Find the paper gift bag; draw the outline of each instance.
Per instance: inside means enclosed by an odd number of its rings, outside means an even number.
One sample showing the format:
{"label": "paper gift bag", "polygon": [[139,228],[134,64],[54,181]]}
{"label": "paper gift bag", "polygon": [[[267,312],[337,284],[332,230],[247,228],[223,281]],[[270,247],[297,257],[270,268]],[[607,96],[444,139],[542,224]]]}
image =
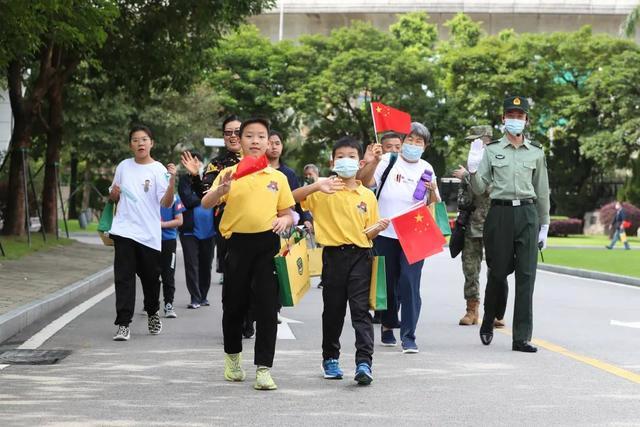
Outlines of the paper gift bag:
{"label": "paper gift bag", "polygon": [[377,256],[373,258],[369,301],[369,308],[374,311],[385,310],[387,309],[387,289],[386,280],[385,257],[381,256]]}
{"label": "paper gift bag", "polygon": [[626,243],[628,239],[627,236],[626,231],[625,233],[624,231],[620,233],[620,239],[622,243]]}
{"label": "paper gift bag", "polygon": [[304,238],[297,239],[293,236],[283,247],[279,254],[274,258],[274,262],[278,280],[281,300],[283,306],[288,307],[296,305],[310,288],[309,261],[307,247]]}
{"label": "paper gift bag", "polygon": [[322,272],[322,260],[323,248],[317,247],[312,249],[308,249],[309,267],[309,275],[312,277],[317,277],[321,276]]}
{"label": "paper gift bag", "polygon": [[447,236],[451,235],[451,228],[450,226],[446,208],[446,204],[443,202],[434,202],[428,206],[433,218],[434,218],[443,236]]}
{"label": "paper gift bag", "polygon": [[98,225],[97,230],[99,235],[102,240],[104,245],[110,246],[114,246],[113,240],[110,238],[108,233],[111,228],[115,211],[115,207],[113,202],[108,201],[105,206],[102,212]]}

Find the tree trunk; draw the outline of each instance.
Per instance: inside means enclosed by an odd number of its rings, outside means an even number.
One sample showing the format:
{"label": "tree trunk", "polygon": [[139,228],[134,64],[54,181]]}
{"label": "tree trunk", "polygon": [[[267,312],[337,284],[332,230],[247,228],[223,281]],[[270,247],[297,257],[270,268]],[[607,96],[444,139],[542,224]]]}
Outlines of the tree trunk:
{"label": "tree trunk", "polygon": [[29,146],[31,135],[31,128],[25,124],[28,120],[23,114],[14,115],[14,127],[10,143],[9,180],[7,195],[8,199],[3,230],[3,234],[21,236],[26,234],[25,221],[25,198],[27,195],[24,190],[24,172],[23,154],[22,150]]}
{"label": "tree trunk", "polygon": [[45,166],[45,175],[42,195],[43,205],[43,225],[47,233],[55,233],[57,226],[57,184],[56,167],[59,163],[63,132],[63,85],[61,79],[56,79],[56,81],[50,88],[48,93],[49,111],[47,138],[47,144]]}
{"label": "tree trunk", "polygon": [[77,154],[74,149],[71,154],[70,167],[70,178],[69,191],[71,196],[68,201],[68,215],[69,219],[78,219],[78,213],[76,203],[76,196],[75,192],[78,184],[78,166],[79,160]]}
{"label": "tree trunk", "polygon": [[82,211],[86,210],[89,206],[90,202],[91,190],[91,175],[90,164],[89,160],[86,160],[85,163],[84,177],[83,190],[83,197],[81,207]]}

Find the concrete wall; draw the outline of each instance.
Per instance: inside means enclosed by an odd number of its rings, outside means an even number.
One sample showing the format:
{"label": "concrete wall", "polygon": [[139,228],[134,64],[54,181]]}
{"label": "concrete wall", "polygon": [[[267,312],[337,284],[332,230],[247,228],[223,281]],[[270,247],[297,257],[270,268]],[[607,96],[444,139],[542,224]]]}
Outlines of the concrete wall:
{"label": "concrete wall", "polygon": [[[471,13],[470,17],[477,21],[481,21],[483,29],[490,34],[496,34],[505,29],[513,28],[519,33],[530,32],[535,33],[561,31],[574,31],[585,25],[591,25],[595,33],[605,33],[617,36],[624,15],[594,15],[582,14],[578,15],[562,14],[555,15],[541,14],[505,14]],[[322,14],[304,13],[284,14],[284,39],[294,39],[305,34],[329,34],[331,30],[347,25],[354,20],[359,20],[371,22],[378,28],[385,30],[398,19],[396,13],[330,13]],[[263,14],[250,19],[261,31],[265,35],[274,41],[278,39],[279,25],[279,16],[275,14]],[[446,39],[449,33],[443,24],[454,16],[454,13],[430,13],[431,22],[437,24],[440,32],[440,37]],[[640,42],[640,35],[635,39]]]}

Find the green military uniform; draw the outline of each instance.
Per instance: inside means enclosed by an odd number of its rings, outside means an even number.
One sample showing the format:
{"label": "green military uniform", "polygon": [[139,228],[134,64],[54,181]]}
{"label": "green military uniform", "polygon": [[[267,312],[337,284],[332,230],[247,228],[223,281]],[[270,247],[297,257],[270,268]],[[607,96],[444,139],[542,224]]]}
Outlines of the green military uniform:
{"label": "green military uniform", "polygon": [[[485,294],[483,326],[481,328],[481,338],[486,324],[492,333],[492,327],[488,326],[501,308],[501,288],[507,276],[515,271],[516,287],[513,326],[513,342],[530,342],[532,335],[532,300],[537,264],[537,248],[539,228],[540,224],[549,224],[549,189],[546,162],[542,146],[525,138],[523,143],[517,147],[511,143],[505,134],[501,139],[487,146],[477,172],[471,175],[470,184],[475,194],[482,194],[490,188],[491,206],[484,227],[484,239],[488,269],[488,278]],[[525,98],[519,97],[506,98],[504,105],[504,112],[516,109],[521,110],[528,114],[528,104]]]}

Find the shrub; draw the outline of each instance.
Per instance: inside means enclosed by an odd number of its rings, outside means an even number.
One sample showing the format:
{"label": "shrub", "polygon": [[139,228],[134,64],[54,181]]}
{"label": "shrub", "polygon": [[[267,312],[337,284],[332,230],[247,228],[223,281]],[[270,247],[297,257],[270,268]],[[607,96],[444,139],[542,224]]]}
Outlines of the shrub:
{"label": "shrub", "polygon": [[573,218],[558,220],[551,220],[549,228],[549,236],[561,236],[565,237],[571,234],[583,234],[583,221],[579,219]]}
{"label": "shrub", "polygon": [[[629,203],[623,202],[622,204],[626,214],[626,220],[631,221],[631,227],[626,229],[627,235],[636,235],[640,224],[640,209],[637,207]],[[604,226],[607,233],[611,234],[611,225],[615,215],[615,202],[612,202],[601,207],[599,211],[600,212],[599,219]]]}

